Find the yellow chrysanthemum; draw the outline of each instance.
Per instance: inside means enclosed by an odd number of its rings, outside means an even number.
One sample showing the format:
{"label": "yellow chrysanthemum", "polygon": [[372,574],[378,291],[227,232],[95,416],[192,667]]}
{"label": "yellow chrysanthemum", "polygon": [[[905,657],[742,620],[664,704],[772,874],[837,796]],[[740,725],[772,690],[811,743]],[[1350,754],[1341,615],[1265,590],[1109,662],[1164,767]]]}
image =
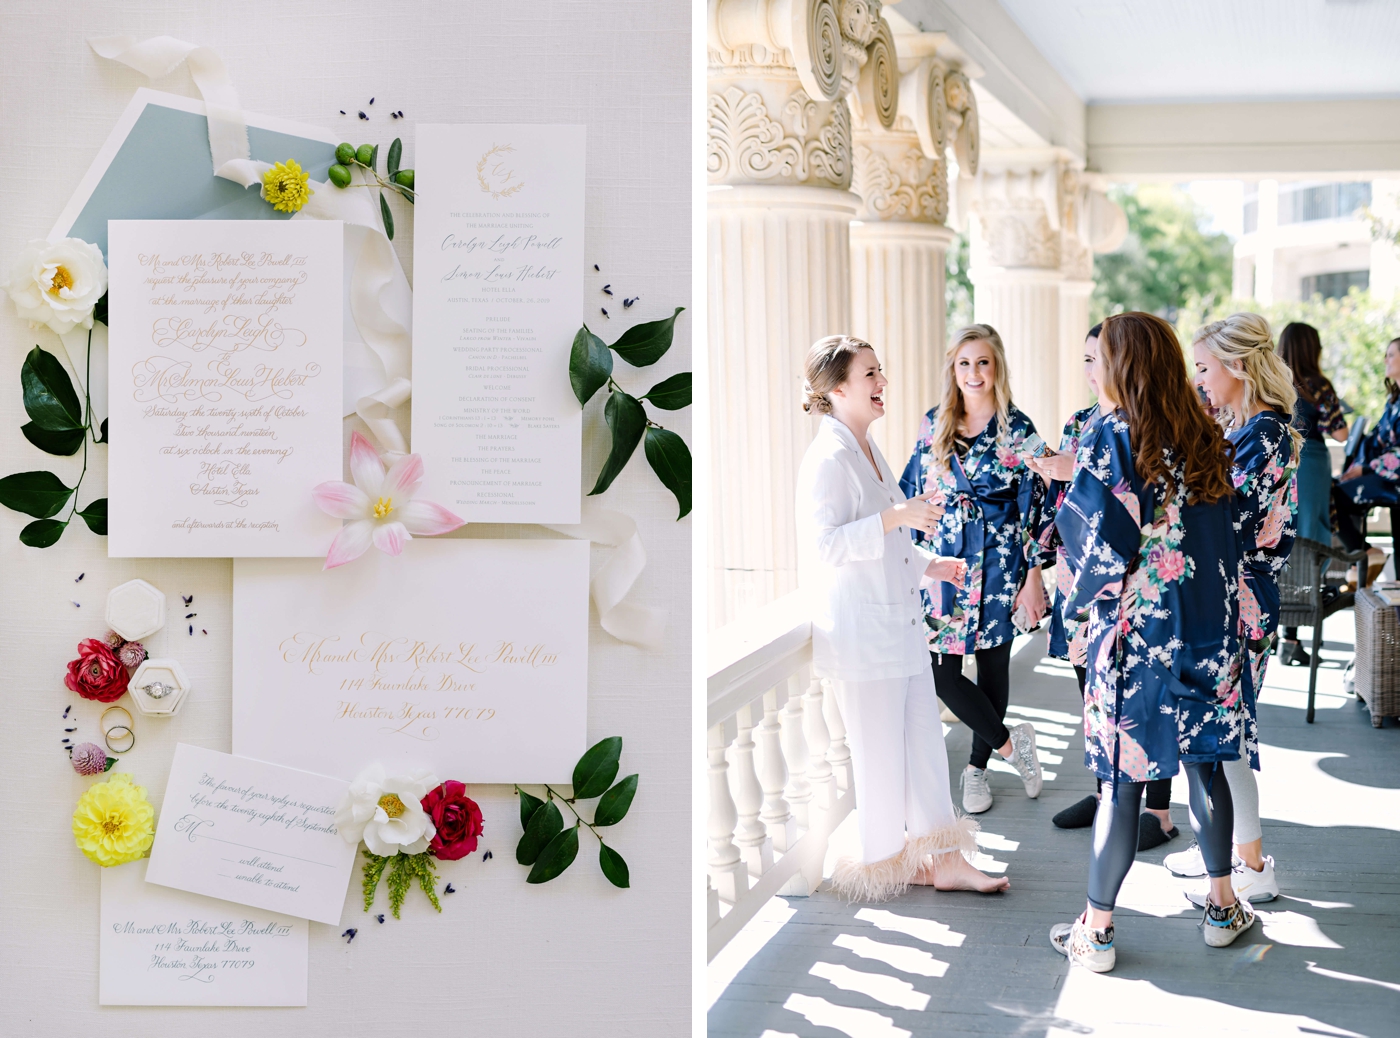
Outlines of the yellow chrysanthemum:
{"label": "yellow chrysanthemum", "polygon": [[152,845],[154,836],[154,809],[147,799],[145,787],[135,786],[127,773],[117,773],[106,781],[91,786],[80,799],[73,815],[72,828],[77,845],[87,858],[104,867],[119,865],[142,858]]}
{"label": "yellow chrysanthemum", "polygon": [[278,163],[263,174],[264,198],[278,211],[294,213],[303,208],[313,193],[308,187],[309,175],[303,171],[296,161],[290,159],[283,163]]}

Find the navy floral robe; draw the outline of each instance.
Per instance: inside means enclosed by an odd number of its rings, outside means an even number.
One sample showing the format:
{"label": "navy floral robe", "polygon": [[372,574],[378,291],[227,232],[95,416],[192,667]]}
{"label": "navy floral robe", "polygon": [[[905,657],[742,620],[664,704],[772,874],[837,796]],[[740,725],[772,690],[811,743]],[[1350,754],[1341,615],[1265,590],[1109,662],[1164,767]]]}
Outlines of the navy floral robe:
{"label": "navy floral robe", "polygon": [[1249,681],[1241,642],[1238,597],[1241,561],[1234,525],[1236,509],[1232,498],[1211,505],[1187,503],[1179,462],[1174,468],[1176,490],[1168,497],[1164,482],[1145,483],[1134,468],[1128,426],[1115,411],[1091,426],[1080,445],[1075,477],[1055,519],[1072,575],[1066,586],[1065,616],[1084,620],[1088,668],[1085,701],[1086,765],[1102,780],[1141,782],[1174,776],[1179,764],[1238,759],[1247,721],[1244,685]]}
{"label": "navy floral robe", "polygon": [[1353,461],[1367,470],[1360,477],[1338,483],[1340,490],[1349,499],[1359,504],[1390,506],[1400,504],[1400,399],[1388,403],[1377,425],[1363,437]]}
{"label": "navy floral robe", "polygon": [[938,408],[928,411],[900,484],[908,498],[937,489],[935,500],[946,508],[936,534],[930,537],[916,530],[913,539],[935,553],[962,558],[969,566],[962,589],[945,582],[923,592],[926,637],[931,653],[964,655],[998,646],[1018,634],[1011,620],[1015,599],[1024,584],[1031,565],[1038,563],[1040,547],[1034,536],[1045,497],[1045,482],[1020,459],[1019,453],[1036,430],[1027,415],[1012,406],[1006,435],[998,437],[998,420],[995,415],[972,443],[964,459],[953,455],[947,467],[935,467],[929,454]]}
{"label": "navy floral robe", "polygon": [[1273,635],[1278,625],[1280,596],[1277,579],[1288,560],[1295,537],[1298,504],[1296,475],[1301,451],[1289,432],[1289,418],[1269,409],[1259,413],[1227,437],[1236,445],[1231,479],[1236,489],[1236,520],[1241,556],[1240,616],[1242,633],[1248,647],[1252,680],[1246,698],[1245,750],[1252,767],[1258,768],[1255,696],[1262,685],[1268,656],[1266,639]]}
{"label": "navy floral robe", "polygon": [[[1064,616],[1065,591],[1073,582],[1065,550],[1054,523],[1055,516],[1072,483],[1055,480],[1049,484],[1037,538],[1040,543],[1042,560],[1055,553],[1055,592],[1051,611],[1048,640],[1048,654],[1054,658],[1065,659],[1077,666],[1084,666],[1085,648],[1082,620]],[[1058,452],[1077,455],[1079,446],[1090,425],[1099,418],[1099,407],[1096,403],[1074,413],[1064,427]]]}

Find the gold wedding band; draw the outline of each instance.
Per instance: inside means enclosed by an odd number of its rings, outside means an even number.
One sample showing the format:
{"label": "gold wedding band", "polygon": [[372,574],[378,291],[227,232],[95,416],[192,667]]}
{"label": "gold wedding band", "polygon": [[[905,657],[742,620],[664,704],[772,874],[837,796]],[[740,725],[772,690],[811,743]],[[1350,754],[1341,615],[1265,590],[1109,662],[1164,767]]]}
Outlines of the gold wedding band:
{"label": "gold wedding band", "polygon": [[[104,733],[104,741],[111,752],[121,754],[129,751],[134,747],[136,739],[133,728],[134,720],[130,713],[126,708],[119,706],[110,706],[102,713],[99,724]],[[128,721],[124,724],[116,724],[110,727],[106,727],[106,717],[113,712],[119,712],[125,715]],[[123,732],[126,734],[117,736],[117,741],[126,743],[121,749],[112,745],[113,733]]]}

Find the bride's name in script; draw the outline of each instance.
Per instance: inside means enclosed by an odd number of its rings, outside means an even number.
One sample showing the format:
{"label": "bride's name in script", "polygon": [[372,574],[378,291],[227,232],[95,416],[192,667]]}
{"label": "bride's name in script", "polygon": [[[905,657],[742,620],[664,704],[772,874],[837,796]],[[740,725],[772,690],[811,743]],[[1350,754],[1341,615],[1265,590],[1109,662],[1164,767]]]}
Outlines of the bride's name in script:
{"label": "bride's name in script", "polygon": [[486,253],[497,255],[505,255],[517,251],[528,254],[537,251],[554,251],[562,246],[563,237],[544,238],[534,235],[499,235],[494,238],[482,238],[474,235],[465,239],[461,238],[454,234],[448,234],[441,243],[440,250],[456,252],[467,255]]}

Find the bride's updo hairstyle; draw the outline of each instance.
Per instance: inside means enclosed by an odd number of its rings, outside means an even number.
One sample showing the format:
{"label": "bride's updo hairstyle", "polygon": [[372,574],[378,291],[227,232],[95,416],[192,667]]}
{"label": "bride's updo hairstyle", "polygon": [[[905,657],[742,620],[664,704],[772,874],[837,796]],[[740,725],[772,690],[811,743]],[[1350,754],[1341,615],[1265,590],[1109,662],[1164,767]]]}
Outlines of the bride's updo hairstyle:
{"label": "bride's updo hairstyle", "polygon": [[803,410],[811,415],[826,415],[833,412],[828,394],[847,380],[852,363],[862,349],[874,349],[869,343],[849,335],[831,335],[823,338],[814,343],[808,352],[804,363]]}
{"label": "bride's updo hairstyle", "polygon": [[1145,482],[1163,481],[1174,492],[1171,461],[1180,458],[1189,503],[1212,504],[1234,493],[1229,476],[1230,450],[1219,426],[1207,416],[1188,378],[1183,353],[1172,326],[1157,316],[1140,312],[1131,312],[1106,317],[1099,337],[1104,394],[1117,404],[1118,412],[1128,424],[1135,469]]}

